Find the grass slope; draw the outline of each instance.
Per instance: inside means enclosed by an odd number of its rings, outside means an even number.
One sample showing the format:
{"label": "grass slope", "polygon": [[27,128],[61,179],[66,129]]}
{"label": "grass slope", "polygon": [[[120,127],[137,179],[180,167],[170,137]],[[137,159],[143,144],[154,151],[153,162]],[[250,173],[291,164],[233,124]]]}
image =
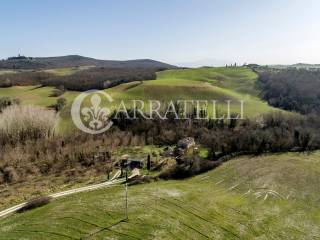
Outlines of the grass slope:
{"label": "grass slope", "polygon": [[79,194],[55,201],[46,206],[20,214],[16,214],[6,219],[0,221],[0,239],[146,239],[300,239],[315,239],[320,237],[320,211],[318,207],[320,182],[318,177],[320,173],[320,152],[309,155],[291,154],[268,155],[257,157],[245,156],[226,163],[217,169],[184,181],[162,181],[149,184],[139,185],[129,187],[129,220],[123,222],[124,214],[124,187],[122,186],[86,193]]}
{"label": "grass slope", "polygon": [[[278,110],[269,106],[258,97],[259,92],[256,88],[255,83],[257,75],[248,68],[243,67],[231,68],[216,68],[202,67],[204,68],[171,70],[159,72],[157,76],[157,80],[153,80],[140,82],[132,82],[104,90],[113,97],[114,101],[111,105],[108,102],[108,107],[114,109],[123,99],[129,107],[132,99],[137,99],[145,101],[145,109],[149,109],[148,100],[158,100],[162,101],[179,100],[209,100],[209,112],[212,117],[213,107],[210,100],[216,100],[218,113],[217,118],[226,113],[227,107],[226,100],[231,100],[231,112],[240,113],[240,100],[244,100],[244,117],[253,117],[260,114]],[[34,87],[14,87],[10,88],[0,88],[0,95],[11,96],[20,98],[23,104],[32,104],[44,106],[48,106],[55,102],[56,98],[49,97],[52,89],[47,87],[34,89]],[[64,132],[73,127],[70,117],[70,110],[73,99],[80,93],[68,91],[63,95],[67,100],[67,106],[61,111],[60,131]],[[60,69],[58,70],[51,70],[58,74],[70,74],[76,69]]]}
{"label": "grass slope", "polygon": [[43,70],[41,71],[45,72],[54,74],[58,76],[62,76],[71,75],[75,73],[80,71],[89,69],[94,66],[80,66],[76,67],[62,68],[51,69]]}
{"label": "grass slope", "polygon": [[[159,72],[156,80],[145,81],[141,82],[133,82],[116,86],[116,87],[104,90],[114,98],[113,104],[107,103],[107,106],[112,109],[119,105],[122,99],[126,102],[126,106],[130,106],[131,100],[136,99],[145,101],[145,109],[149,110],[148,100],[158,100],[162,101],[179,100],[208,100],[209,104],[208,109],[212,117],[213,105],[210,100],[217,100],[216,108],[218,112],[217,117],[221,117],[227,110],[226,100],[232,100],[231,105],[231,111],[235,113],[240,113],[240,100],[244,100],[244,117],[253,117],[265,113],[278,110],[270,106],[258,97],[259,91],[255,85],[257,75],[249,69],[244,67],[232,68],[205,68],[171,70]],[[70,107],[72,100],[78,93],[76,92],[69,92],[65,95],[70,104],[61,113],[62,120],[60,125],[63,132],[72,127],[72,123],[69,118],[70,114]]]}
{"label": "grass slope", "polygon": [[[247,68],[199,68],[197,69],[175,70],[166,71],[158,73],[157,80],[146,81],[139,85],[132,86],[123,91],[123,86],[119,86],[122,91],[117,91],[117,87],[110,91],[111,95],[114,91],[122,93],[113,95],[115,99],[139,99],[146,100],[150,99],[166,101],[183,99],[192,100],[190,99],[199,100],[217,100],[217,108],[220,113],[225,113],[227,108],[225,100],[232,100],[231,105],[231,111],[238,113],[240,112],[240,99],[245,101],[244,111],[245,117],[250,117],[270,111],[276,110],[269,106],[258,98],[258,90],[255,88],[256,74]],[[212,109],[212,104],[209,104],[209,113]]]}
{"label": "grass slope", "polygon": [[4,97],[2,96],[16,98],[20,99],[22,105],[33,105],[42,106],[46,107],[51,105],[56,102],[56,98],[54,97],[50,97],[51,93],[54,88],[50,87],[25,86],[13,86],[15,87],[5,88],[0,88],[0,97]]}

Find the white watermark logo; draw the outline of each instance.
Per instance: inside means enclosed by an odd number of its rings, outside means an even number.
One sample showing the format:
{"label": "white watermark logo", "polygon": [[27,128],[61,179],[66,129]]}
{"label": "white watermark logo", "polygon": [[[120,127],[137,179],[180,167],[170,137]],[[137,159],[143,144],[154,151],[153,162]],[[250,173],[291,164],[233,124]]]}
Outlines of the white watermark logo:
{"label": "white watermark logo", "polygon": [[114,123],[108,118],[111,112],[107,107],[104,107],[105,103],[106,102],[110,103],[114,101],[111,96],[104,91],[94,90],[89,90],[78,95],[73,102],[71,109],[71,113],[72,119],[77,128],[87,133],[92,134],[99,134],[104,132],[108,130]]}
{"label": "white watermark logo", "polygon": [[[217,100],[173,100],[166,102],[161,102],[157,100],[149,100],[145,101],[136,99],[126,101],[122,100],[112,105],[113,114],[111,114],[111,109],[108,108],[113,101],[112,97],[104,91],[94,90],[89,90],[78,95],[75,99],[72,105],[71,112],[72,119],[77,128],[89,134],[99,134],[109,130],[113,124],[112,120],[134,120],[140,118],[148,120],[153,120],[157,119],[164,120],[172,119],[177,120],[186,120],[190,119],[197,120],[211,120],[209,119],[221,120],[244,119],[244,101],[242,100],[235,101],[227,100],[218,103]],[[217,104],[226,106],[223,114],[218,115]],[[234,110],[236,106],[241,113],[235,114],[231,114],[231,104]]]}

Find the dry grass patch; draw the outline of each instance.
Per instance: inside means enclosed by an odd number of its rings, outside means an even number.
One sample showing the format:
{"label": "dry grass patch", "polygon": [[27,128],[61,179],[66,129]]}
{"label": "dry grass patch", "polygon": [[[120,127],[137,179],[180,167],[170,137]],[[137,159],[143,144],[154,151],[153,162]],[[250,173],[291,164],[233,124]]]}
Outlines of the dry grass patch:
{"label": "dry grass patch", "polygon": [[48,138],[53,136],[57,118],[55,111],[45,109],[45,108],[33,106],[22,106],[14,105],[5,109],[0,116],[0,139],[3,144],[10,140],[15,142],[22,141],[29,139]]}

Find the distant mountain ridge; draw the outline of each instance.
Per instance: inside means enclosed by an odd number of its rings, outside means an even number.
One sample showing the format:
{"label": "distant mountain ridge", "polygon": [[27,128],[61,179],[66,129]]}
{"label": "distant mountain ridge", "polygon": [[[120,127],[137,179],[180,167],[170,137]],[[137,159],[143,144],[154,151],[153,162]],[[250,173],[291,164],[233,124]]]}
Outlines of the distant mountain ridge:
{"label": "distant mountain ridge", "polygon": [[150,59],[142,59],[121,61],[111,60],[101,60],[83,56],[77,55],[66,55],[68,56],[48,57],[23,57],[25,56],[12,57],[5,60],[0,61],[0,69],[40,69],[61,68],[68,67],[87,66],[91,66],[113,68],[134,68],[157,69],[170,69],[177,68],[176,66],[161,62]]}

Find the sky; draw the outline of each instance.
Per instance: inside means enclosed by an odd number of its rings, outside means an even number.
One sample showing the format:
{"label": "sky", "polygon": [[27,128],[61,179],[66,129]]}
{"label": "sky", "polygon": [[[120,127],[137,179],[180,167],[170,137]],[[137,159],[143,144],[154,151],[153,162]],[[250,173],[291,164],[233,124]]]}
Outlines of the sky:
{"label": "sky", "polygon": [[149,58],[175,64],[196,65],[221,65],[226,63],[291,64],[300,62],[315,63],[320,63],[320,0],[270,0],[266,1],[246,0],[106,0],[56,0],[52,1],[34,0],[3,0],[0,4],[0,59],[19,54],[29,56],[56,56],[76,54],[102,59],[112,59],[117,60]]}

